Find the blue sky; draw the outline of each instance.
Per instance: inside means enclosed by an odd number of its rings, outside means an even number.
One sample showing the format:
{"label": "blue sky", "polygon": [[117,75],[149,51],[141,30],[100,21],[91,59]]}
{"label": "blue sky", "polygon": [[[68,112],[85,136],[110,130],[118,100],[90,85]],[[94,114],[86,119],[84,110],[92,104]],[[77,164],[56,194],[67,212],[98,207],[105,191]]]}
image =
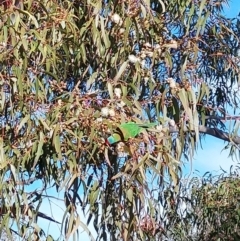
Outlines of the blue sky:
{"label": "blue sky", "polygon": [[[190,171],[190,163],[186,163],[186,168],[183,169],[187,176],[189,173],[193,176],[197,175],[202,176],[205,172],[209,171],[215,173],[220,172],[220,167],[228,172],[230,166],[238,163],[230,158],[228,158],[229,150],[223,151],[222,150],[227,143],[215,138],[210,136],[206,136],[206,138],[202,140],[202,149],[199,144],[199,146],[196,154],[193,160],[191,174]],[[60,222],[63,216],[64,211],[61,207],[62,205],[60,201],[56,200],[53,202],[55,203],[43,202],[43,207],[40,209]],[[39,219],[39,225],[45,228],[46,233],[52,234],[56,238],[60,237],[59,236],[61,226],[46,221],[42,219]],[[224,15],[228,17],[233,17],[237,16],[240,11],[240,0],[231,0],[228,7],[226,4]],[[88,235],[84,231],[80,233],[80,240],[89,241],[91,240]],[[81,213],[81,210],[79,209],[80,218],[83,223],[86,223],[86,220]],[[96,238],[96,234],[91,223],[88,228],[89,228]],[[63,199],[63,193],[60,193],[58,198]],[[50,189],[47,193],[55,193],[55,189],[51,192]]]}
{"label": "blue sky", "polygon": [[[221,140],[210,136],[206,136],[205,140],[202,141],[202,148],[199,146],[196,154],[192,164],[192,174],[198,175],[202,176],[207,171],[211,172],[216,173],[220,171],[220,167],[228,172],[231,165],[236,165],[238,161],[228,157],[229,149],[223,150],[227,143],[225,143]],[[224,16],[231,17],[235,17],[239,14],[240,10],[240,0],[230,0],[228,5],[224,5],[226,6],[224,10]],[[187,163],[185,171],[189,173],[189,163]],[[240,113],[236,113],[237,116]]]}
{"label": "blue sky", "polygon": [[240,10],[240,1],[238,0],[229,0],[229,6],[226,5],[225,9],[224,11],[226,16],[229,17],[235,17],[239,14]]}

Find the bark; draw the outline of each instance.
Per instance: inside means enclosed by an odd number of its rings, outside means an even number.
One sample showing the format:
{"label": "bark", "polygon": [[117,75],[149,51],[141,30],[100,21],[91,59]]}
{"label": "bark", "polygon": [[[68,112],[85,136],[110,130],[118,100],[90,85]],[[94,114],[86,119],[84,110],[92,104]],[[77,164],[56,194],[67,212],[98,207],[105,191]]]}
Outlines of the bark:
{"label": "bark", "polygon": [[[225,132],[217,128],[212,128],[201,125],[199,127],[199,132],[205,134],[210,135],[217,138],[228,142],[232,142],[237,145],[239,145],[240,143],[240,137],[238,136],[232,136],[227,132]],[[170,133],[174,133],[179,132],[179,129],[176,127],[169,127]],[[187,129],[184,131],[188,131]]]}

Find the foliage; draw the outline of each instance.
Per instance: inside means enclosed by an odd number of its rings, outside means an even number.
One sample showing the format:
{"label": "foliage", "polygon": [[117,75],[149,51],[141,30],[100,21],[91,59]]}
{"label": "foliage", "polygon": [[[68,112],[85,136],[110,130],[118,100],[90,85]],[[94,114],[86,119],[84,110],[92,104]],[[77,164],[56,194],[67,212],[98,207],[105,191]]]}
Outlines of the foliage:
{"label": "foliage", "polygon": [[[193,178],[189,181],[182,181],[182,185],[181,192],[177,196],[175,195],[173,201],[174,205],[172,205],[168,212],[169,221],[166,226],[165,229],[168,234],[168,240],[180,240],[195,240],[193,241],[202,240],[238,240],[240,236],[239,223],[239,199],[240,195],[239,188],[239,167],[234,168],[232,166],[229,173],[226,172],[215,176],[207,172],[202,178]],[[169,194],[172,193],[170,189],[165,191]]]}
{"label": "foliage", "polygon": [[[225,1],[159,0],[144,1],[136,0],[121,1],[117,0],[96,1],[92,0],[72,1],[45,0],[41,1],[9,1],[1,1],[0,28],[0,56],[1,80],[0,118],[2,124],[0,128],[1,189],[1,226],[9,234],[13,229],[24,239],[34,240],[46,234],[38,225],[38,216],[57,223],[54,218],[40,211],[42,202],[50,198],[46,191],[50,185],[55,187],[57,192],[64,192],[65,213],[62,220],[62,230],[66,239],[76,234],[79,227],[87,228],[80,218],[77,207],[80,205],[89,222],[93,219],[99,240],[152,240],[163,235],[162,224],[165,207],[173,205],[171,195],[179,195],[182,164],[184,160],[191,160],[198,142],[202,137],[201,133],[210,134],[229,142],[230,154],[236,154],[240,142],[237,136],[238,122],[234,122],[228,134],[223,121],[233,119],[227,112],[229,107],[238,110],[239,97],[236,87],[239,80],[239,19],[226,19],[221,15]],[[149,128],[136,137],[112,146],[106,145],[105,141],[121,123],[130,121],[141,123],[158,122],[157,128]],[[170,196],[163,196],[165,204],[161,204],[159,199],[164,191],[171,190]],[[34,186],[34,191],[28,192],[28,185]],[[169,215],[164,218],[170,220]]]}

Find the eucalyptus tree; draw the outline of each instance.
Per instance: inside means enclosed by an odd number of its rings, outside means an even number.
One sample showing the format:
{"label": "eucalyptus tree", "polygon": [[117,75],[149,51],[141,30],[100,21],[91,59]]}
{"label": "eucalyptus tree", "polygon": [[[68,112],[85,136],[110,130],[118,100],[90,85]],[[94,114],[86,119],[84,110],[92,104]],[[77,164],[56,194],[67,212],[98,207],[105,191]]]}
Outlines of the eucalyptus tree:
{"label": "eucalyptus tree", "polygon": [[[170,228],[168,237],[172,237],[173,240],[192,240],[196,241],[205,240],[203,241],[212,240],[238,240],[240,236],[239,223],[239,185],[239,166],[235,167],[231,166],[230,172],[222,171],[222,173],[218,175],[214,175],[208,172],[201,178],[194,177],[190,181],[188,180],[181,189],[181,194],[177,196],[174,200],[179,207],[171,210],[174,214],[172,219],[175,226],[175,230]],[[176,222],[176,216],[178,216],[178,222]],[[170,189],[165,191],[171,191]]]}
{"label": "eucalyptus tree", "polygon": [[[237,135],[238,127],[238,116],[231,116],[228,111],[238,113],[239,49],[239,19],[226,19],[223,15],[223,6],[228,1],[186,0],[116,0],[96,1],[92,0],[72,1],[55,1],[51,0],[35,1],[8,1],[1,1],[0,23],[1,111],[0,143],[1,171],[1,228],[10,234],[15,232],[23,238],[32,240],[48,234],[38,225],[38,216],[53,222],[61,221],[61,229],[65,239],[78,234],[78,227],[88,229],[86,224],[92,221],[97,232],[97,240],[158,240],[171,238],[180,217],[170,210],[175,205],[174,197],[180,194],[183,161],[191,161],[197,146],[204,135],[212,135],[228,142],[232,154],[238,153],[240,140]],[[113,145],[109,145],[105,140],[115,131],[121,132],[119,125],[126,122],[146,123],[154,122],[157,126],[142,131],[139,135],[125,139]],[[41,211],[41,204],[57,196],[57,192],[64,193],[64,200],[62,204],[66,211],[60,221]],[[83,224],[79,212],[80,208],[86,216],[88,222]],[[50,186],[56,187],[56,193],[46,193]],[[225,121],[232,121],[231,129],[226,129]],[[32,192],[28,191],[30,186],[35,188]],[[49,234],[48,241],[53,238]]]}

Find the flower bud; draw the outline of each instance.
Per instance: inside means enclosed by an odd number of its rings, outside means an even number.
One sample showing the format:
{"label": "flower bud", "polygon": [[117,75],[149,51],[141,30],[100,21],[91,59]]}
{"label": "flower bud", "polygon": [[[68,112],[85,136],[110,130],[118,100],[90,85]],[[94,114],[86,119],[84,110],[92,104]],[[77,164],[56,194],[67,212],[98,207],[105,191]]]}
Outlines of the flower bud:
{"label": "flower bud", "polygon": [[159,125],[157,125],[156,128],[158,131],[162,131],[163,127],[161,124]]}
{"label": "flower bud", "polygon": [[95,120],[100,123],[104,120],[102,119],[104,118],[100,117]]}
{"label": "flower bud", "polygon": [[164,47],[172,48],[173,49],[177,49],[178,48],[178,44],[177,41],[173,40],[171,40],[170,43],[164,45]]}
{"label": "flower bud", "polygon": [[167,81],[169,84],[169,86],[171,89],[176,88],[176,83],[174,79],[172,78],[168,78]]}
{"label": "flower bud", "polygon": [[124,28],[120,28],[119,31],[120,34],[122,34],[126,31],[125,30]]}
{"label": "flower bud", "polygon": [[175,121],[171,119],[170,121],[169,119],[169,126],[174,127],[175,127]]}
{"label": "flower bud", "polygon": [[117,98],[121,98],[121,96],[122,92],[120,88],[115,88],[114,90],[114,94],[115,94]]}
{"label": "flower bud", "polygon": [[111,117],[114,117],[115,115],[115,111],[112,109],[110,109],[109,112],[108,112]]}
{"label": "flower bud", "polygon": [[130,55],[129,54],[128,59],[131,63],[135,63],[139,61],[139,59],[134,55]]}
{"label": "flower bud", "polygon": [[109,108],[107,107],[103,107],[101,110],[101,115],[105,117],[107,117],[109,114]]}
{"label": "flower bud", "polygon": [[112,21],[117,24],[120,24],[122,21],[121,17],[116,13],[115,12],[112,16]]}

